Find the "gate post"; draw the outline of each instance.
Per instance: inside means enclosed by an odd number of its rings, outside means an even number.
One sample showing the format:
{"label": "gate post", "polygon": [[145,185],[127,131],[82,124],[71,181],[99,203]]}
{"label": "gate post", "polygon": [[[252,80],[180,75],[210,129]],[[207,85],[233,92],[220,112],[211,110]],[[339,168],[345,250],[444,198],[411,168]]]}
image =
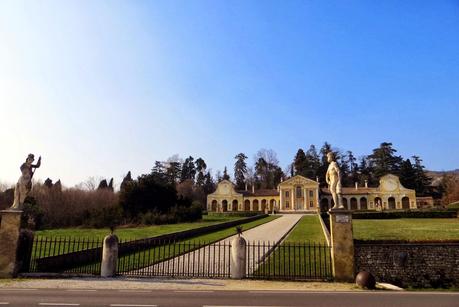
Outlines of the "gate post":
{"label": "gate post", "polygon": [[0,278],[9,278],[14,277],[18,274],[17,257],[17,253],[19,242],[21,219],[22,211],[18,210],[4,210],[0,212],[1,217],[0,228]]}
{"label": "gate post", "polygon": [[336,281],[349,282],[354,282],[354,247],[352,223],[352,211],[344,209],[332,209],[329,211],[330,215],[330,219],[332,263],[333,275]]}
{"label": "gate post", "polygon": [[101,272],[101,277],[114,277],[117,272],[118,250],[118,238],[115,234],[110,234],[104,238],[102,255]]}
{"label": "gate post", "polygon": [[231,245],[230,277],[233,279],[242,279],[246,277],[246,249],[247,243],[245,239],[239,235],[239,236],[232,240]]}

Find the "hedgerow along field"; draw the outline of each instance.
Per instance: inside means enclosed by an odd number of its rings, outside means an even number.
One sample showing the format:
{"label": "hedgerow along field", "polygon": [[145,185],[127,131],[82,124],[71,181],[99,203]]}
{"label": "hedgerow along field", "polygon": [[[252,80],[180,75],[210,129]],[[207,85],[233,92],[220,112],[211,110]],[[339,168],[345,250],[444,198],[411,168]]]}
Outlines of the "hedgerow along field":
{"label": "hedgerow along field", "polygon": [[459,240],[459,218],[402,218],[400,219],[374,219],[370,220],[357,219],[353,219],[353,225],[354,239],[363,240],[394,240],[417,241],[440,241]]}
{"label": "hedgerow along field", "polygon": [[[146,226],[122,227],[115,229],[115,233],[119,238],[120,240],[137,239],[153,237],[165,234],[193,229],[241,219],[244,217],[225,215],[211,215],[213,216],[204,215],[201,221],[197,222]],[[95,229],[97,228],[61,228],[59,229],[53,229],[37,231],[35,232],[35,236],[46,237],[61,237],[84,238],[103,238],[111,232],[108,228]]]}

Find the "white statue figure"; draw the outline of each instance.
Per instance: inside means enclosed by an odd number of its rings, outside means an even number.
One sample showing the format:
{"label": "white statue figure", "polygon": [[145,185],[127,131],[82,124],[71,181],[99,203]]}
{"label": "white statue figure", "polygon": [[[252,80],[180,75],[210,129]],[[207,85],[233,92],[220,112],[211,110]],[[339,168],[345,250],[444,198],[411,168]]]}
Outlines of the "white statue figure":
{"label": "white statue figure", "polygon": [[338,165],[335,159],[333,152],[327,152],[327,161],[330,163],[327,170],[326,177],[326,181],[328,185],[333,198],[334,204],[332,208],[345,209],[342,203],[341,188],[341,179],[340,170]]}
{"label": "white statue figure", "polygon": [[12,204],[11,209],[18,210],[22,210],[22,207],[26,198],[29,194],[32,188],[32,178],[34,174],[34,169],[39,168],[41,164],[41,157],[39,157],[37,164],[33,165],[34,158],[34,154],[29,154],[25,162],[21,165],[20,169],[22,174],[17,183],[15,189],[13,206]]}

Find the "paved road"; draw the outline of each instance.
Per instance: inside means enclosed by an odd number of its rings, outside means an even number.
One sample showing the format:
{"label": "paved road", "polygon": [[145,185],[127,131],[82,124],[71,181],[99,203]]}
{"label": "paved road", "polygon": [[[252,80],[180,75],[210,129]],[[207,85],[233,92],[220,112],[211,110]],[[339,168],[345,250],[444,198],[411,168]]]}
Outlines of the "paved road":
{"label": "paved road", "polygon": [[[223,277],[229,273],[229,258],[230,252],[229,243],[237,236],[233,236],[213,244],[175,258],[171,260],[162,262],[152,266],[143,269],[130,272],[126,275],[142,275],[157,276],[174,274],[177,276],[208,276]],[[243,237],[250,243],[267,242],[271,242],[271,246],[281,240],[293,227],[303,215],[301,214],[286,214],[272,221],[248,230],[243,233]],[[263,246],[248,250],[249,268],[249,274],[253,272],[258,266],[258,259],[260,259],[273,248],[266,246]]]}
{"label": "paved road", "polygon": [[0,306],[102,306],[125,307],[132,306],[144,307],[163,306],[186,307],[199,306],[311,306],[319,307],[324,306],[370,306],[374,307],[385,306],[447,307],[458,306],[459,298],[459,293],[447,292],[364,292],[320,292],[264,291],[189,291],[141,290],[87,290],[63,289],[59,290],[53,289],[42,290],[36,289],[0,289]]}

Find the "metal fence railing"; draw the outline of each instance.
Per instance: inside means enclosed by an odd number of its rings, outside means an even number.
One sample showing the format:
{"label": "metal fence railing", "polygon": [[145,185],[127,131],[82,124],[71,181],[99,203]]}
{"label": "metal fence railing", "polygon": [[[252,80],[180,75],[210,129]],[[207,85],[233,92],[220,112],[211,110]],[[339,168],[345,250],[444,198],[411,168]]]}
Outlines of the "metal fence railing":
{"label": "metal fence railing", "polygon": [[[119,241],[117,273],[124,276],[141,277],[170,277],[229,278],[231,267],[231,246],[228,240],[213,243],[198,241],[150,241],[137,240]],[[287,242],[280,244],[273,242],[249,242],[246,247],[246,277],[253,279],[302,280],[332,280],[331,248],[325,244],[304,242],[300,243]],[[102,238],[58,238],[36,237],[33,241],[30,260],[29,272],[81,274],[88,274],[99,275],[102,255]]]}
{"label": "metal fence railing", "polygon": [[250,243],[247,246],[248,256],[247,267],[247,277],[255,279],[303,280],[332,280],[331,249],[327,244],[303,242],[302,243],[288,242],[278,245],[262,242]]}
{"label": "metal fence railing", "polygon": [[45,237],[35,237],[33,241],[29,271],[33,273],[39,272],[54,273],[67,273],[90,274],[100,274],[100,266],[102,250],[102,244],[103,240],[100,238],[80,238],[58,237],[51,238]]}
{"label": "metal fence railing", "polygon": [[165,276],[163,277],[191,277],[214,278],[228,278],[230,275],[230,244],[225,242],[219,242],[211,244],[199,241],[172,242],[168,241],[148,249],[143,249],[135,250],[134,246],[130,253],[120,257],[118,261],[118,272],[123,275],[129,276],[144,277]]}

